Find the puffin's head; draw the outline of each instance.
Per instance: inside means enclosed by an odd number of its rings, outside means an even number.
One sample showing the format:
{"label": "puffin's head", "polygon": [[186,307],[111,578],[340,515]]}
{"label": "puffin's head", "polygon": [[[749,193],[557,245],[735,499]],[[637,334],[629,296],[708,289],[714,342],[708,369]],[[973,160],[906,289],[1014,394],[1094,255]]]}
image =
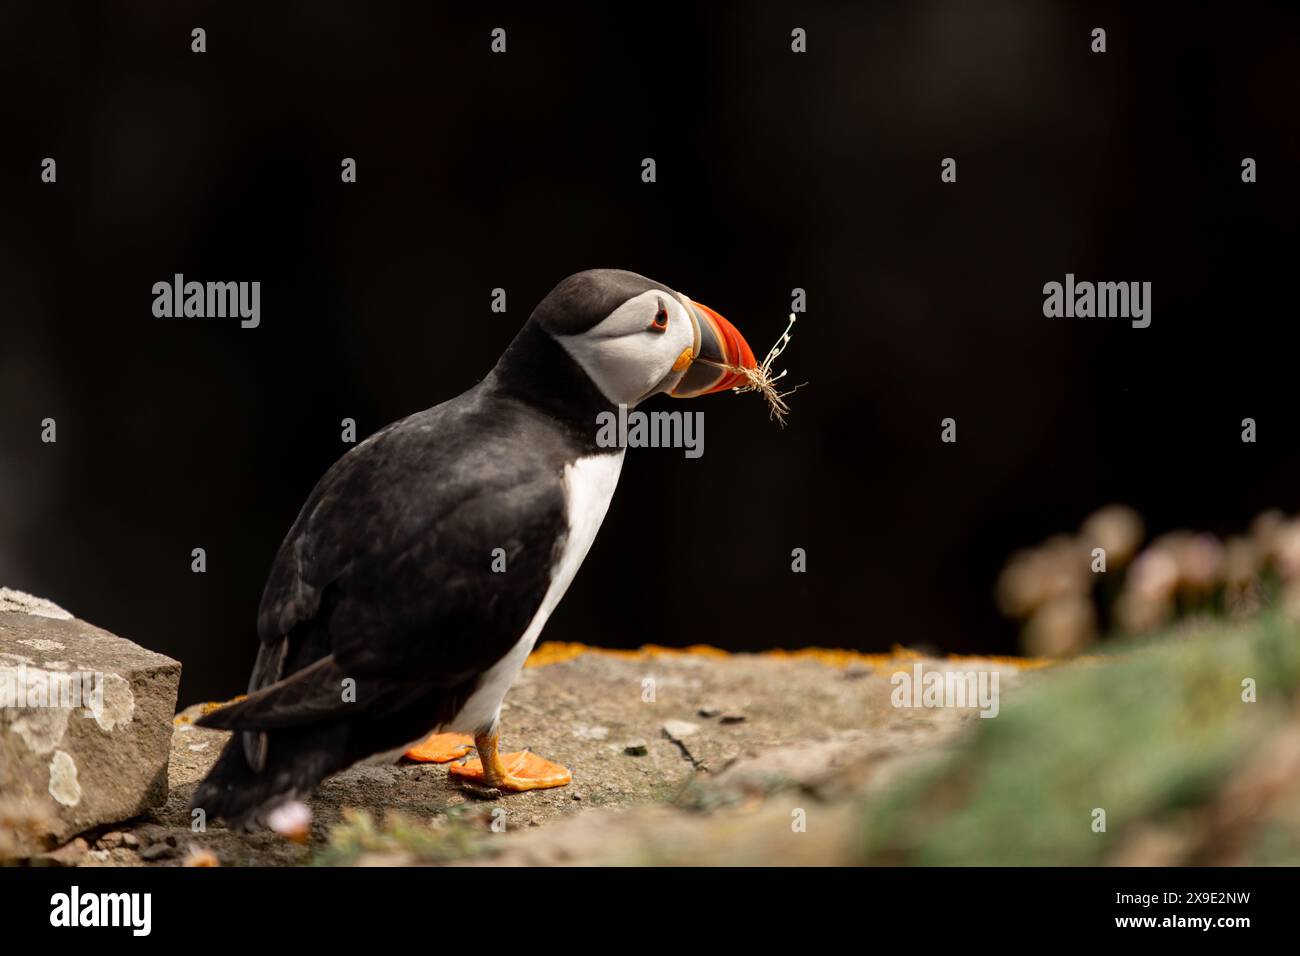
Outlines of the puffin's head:
{"label": "puffin's head", "polygon": [[577,273],[561,281],[540,303],[530,319],[558,341],[612,404],[633,406],[662,391],[676,397],[694,397],[744,384],[744,376],[718,366],[753,368],[757,365],[751,349],[739,332],[717,312],[669,288],[637,274],[621,270],[601,269]]}

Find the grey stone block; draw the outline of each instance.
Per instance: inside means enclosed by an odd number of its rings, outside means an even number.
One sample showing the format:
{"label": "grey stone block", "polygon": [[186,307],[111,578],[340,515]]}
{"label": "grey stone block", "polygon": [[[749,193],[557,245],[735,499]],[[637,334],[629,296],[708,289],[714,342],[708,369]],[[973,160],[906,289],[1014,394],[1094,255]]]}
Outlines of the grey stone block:
{"label": "grey stone block", "polygon": [[178,662],[75,618],[49,602],[0,587],[0,858],[19,858],[39,853],[95,826],[125,820],[166,802],[172,732],[181,668]]}

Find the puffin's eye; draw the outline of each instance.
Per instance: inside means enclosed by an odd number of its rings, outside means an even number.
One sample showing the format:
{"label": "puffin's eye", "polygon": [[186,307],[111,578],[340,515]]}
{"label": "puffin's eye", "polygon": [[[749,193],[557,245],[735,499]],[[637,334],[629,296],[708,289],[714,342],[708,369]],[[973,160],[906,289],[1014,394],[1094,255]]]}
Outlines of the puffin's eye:
{"label": "puffin's eye", "polygon": [[668,326],[668,315],[666,307],[662,300],[658,301],[658,309],[652,322],[647,331],[658,333],[662,333],[666,331]]}

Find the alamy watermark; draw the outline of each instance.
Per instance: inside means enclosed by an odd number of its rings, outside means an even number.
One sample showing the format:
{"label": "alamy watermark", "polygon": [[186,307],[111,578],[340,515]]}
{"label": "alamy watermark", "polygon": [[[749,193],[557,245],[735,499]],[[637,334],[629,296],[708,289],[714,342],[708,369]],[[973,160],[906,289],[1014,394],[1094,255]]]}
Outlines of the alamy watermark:
{"label": "alamy watermark", "polygon": [[154,296],[153,315],[160,318],[215,318],[238,317],[242,328],[256,328],[260,323],[260,281],[214,282],[185,281],[183,274],[176,273],[171,281],[157,281],[152,288]]}
{"label": "alamy watermark", "polygon": [[135,937],[149,936],[151,932],[152,895],[147,892],[114,893],[104,892],[81,892],[80,886],[73,884],[67,893],[56,893],[50,897],[50,926],[58,928],[128,928]]}
{"label": "alamy watermark", "polygon": [[1065,282],[1049,281],[1043,285],[1043,315],[1050,318],[1129,318],[1133,328],[1148,328],[1151,323],[1151,307],[1152,285],[1150,281],[1136,282],[1106,282],[1076,281],[1073,273],[1066,273]]}
{"label": "alamy watermark", "polygon": [[893,673],[890,680],[892,686],[891,703],[895,708],[978,708],[980,718],[995,718],[1000,711],[999,694],[999,673],[995,670],[966,671],[953,669],[925,669],[918,660],[910,671],[900,670]]}
{"label": "alamy watermark", "polygon": [[596,442],[599,447],[606,448],[624,447],[683,448],[686,458],[694,459],[702,456],[704,449],[704,429],[703,412],[661,411],[649,412],[629,411],[625,404],[619,404],[617,413],[610,411],[600,412],[596,418],[597,427]]}
{"label": "alamy watermark", "polygon": [[56,671],[33,667],[22,664],[0,667],[0,708],[61,708],[66,709],[85,708],[85,716],[99,718],[104,712],[104,674],[99,672],[79,671]]}

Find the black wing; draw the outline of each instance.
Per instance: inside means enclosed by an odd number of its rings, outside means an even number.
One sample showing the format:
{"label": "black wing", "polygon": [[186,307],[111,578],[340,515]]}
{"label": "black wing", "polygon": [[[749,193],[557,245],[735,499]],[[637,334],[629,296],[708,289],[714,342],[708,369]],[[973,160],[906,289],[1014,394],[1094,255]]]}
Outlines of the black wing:
{"label": "black wing", "polygon": [[[262,644],[247,699],[204,718],[204,725],[254,731],[312,723],[365,709],[385,714],[419,699],[428,708],[431,688],[440,688],[437,719],[449,719],[472,691],[477,677],[513,647],[540,605],[568,528],[562,475],[569,447],[543,414],[480,389],[389,426],[340,459],[316,486],[277,554],[260,606],[258,628]],[[253,768],[265,760],[265,735],[253,733],[245,744]],[[355,702],[344,703],[340,683],[348,677],[356,683]],[[492,571],[496,548],[504,550],[505,573]]]}

